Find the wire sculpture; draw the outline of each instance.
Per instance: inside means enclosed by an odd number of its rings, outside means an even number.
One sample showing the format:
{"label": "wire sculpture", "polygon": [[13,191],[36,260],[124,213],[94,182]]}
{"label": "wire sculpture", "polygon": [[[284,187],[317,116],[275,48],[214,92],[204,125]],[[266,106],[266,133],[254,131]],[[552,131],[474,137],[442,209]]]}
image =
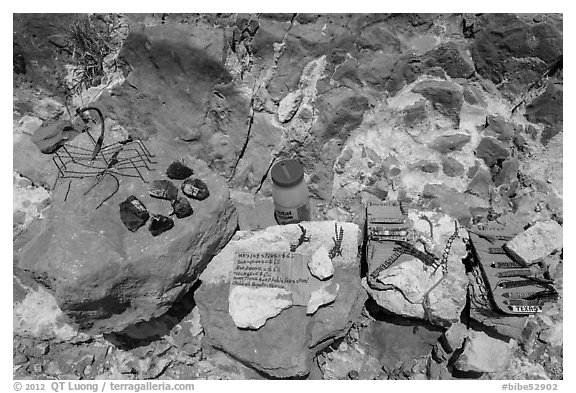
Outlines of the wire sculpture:
{"label": "wire sculpture", "polygon": [[337,255],[342,256],[342,244],[344,231],[342,226],[338,231],[338,227],[336,222],[335,225],[335,237],[332,238],[334,244],[332,248],[329,253],[329,255],[330,259],[334,259]]}
{"label": "wire sculpture", "polygon": [[297,248],[301,246],[302,244],[306,242],[310,242],[310,236],[307,236],[307,232],[305,228],[302,225],[298,224],[298,228],[299,227],[301,231],[301,235],[300,236],[297,244],[294,244],[290,245],[290,251],[292,252],[296,252]]}
{"label": "wire sculpture", "polygon": [[78,115],[90,110],[97,111],[101,124],[101,133],[96,141],[89,131],[85,131],[94,145],[93,150],[68,143],[64,144],[55,153],[52,159],[58,170],[58,174],[53,189],[57,186],[59,179],[70,179],[64,200],[66,201],[70,190],[71,184],[74,179],[83,179],[91,178],[95,181],[82,195],[86,195],[107,177],[114,179],[115,185],[114,191],[97,205],[96,210],[119,191],[120,183],[118,177],[140,178],[144,183],[148,183],[142,175],[142,172],[154,170],[151,166],[158,162],[151,160],[154,156],[147,148],[143,141],[129,137],[127,140],[106,145],[104,143],[105,124],[102,112],[97,107],[87,107],[77,110]]}

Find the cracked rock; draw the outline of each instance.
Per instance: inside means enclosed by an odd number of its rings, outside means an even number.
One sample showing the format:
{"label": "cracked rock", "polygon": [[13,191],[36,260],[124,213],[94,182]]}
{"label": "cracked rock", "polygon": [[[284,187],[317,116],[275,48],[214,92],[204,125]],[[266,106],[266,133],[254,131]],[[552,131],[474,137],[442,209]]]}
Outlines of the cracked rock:
{"label": "cracked rock", "polygon": [[561,249],[563,245],[563,229],[555,220],[547,220],[549,221],[538,222],[523,232],[517,235],[505,245],[505,249],[515,260],[524,265],[531,265],[539,262],[552,253]]}

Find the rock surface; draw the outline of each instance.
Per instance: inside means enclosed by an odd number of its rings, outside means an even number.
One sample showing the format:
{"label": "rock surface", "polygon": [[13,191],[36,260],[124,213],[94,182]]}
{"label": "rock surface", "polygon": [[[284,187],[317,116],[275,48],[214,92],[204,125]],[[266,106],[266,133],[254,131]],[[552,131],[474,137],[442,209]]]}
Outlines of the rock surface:
{"label": "rock surface", "polygon": [[463,102],[463,95],[456,85],[443,81],[423,81],[415,86],[413,90],[416,93],[420,93],[431,102],[434,108],[443,115],[451,119],[456,126],[458,126],[460,121],[460,112]]}
{"label": "rock surface", "polygon": [[495,83],[507,82],[499,87],[513,94],[522,91],[524,86],[536,81],[546,69],[546,65],[557,59],[562,52],[562,34],[556,27],[549,23],[537,24],[529,24],[516,15],[508,14],[493,14],[486,18],[486,27],[476,35],[471,50],[473,59],[475,63],[479,74]]}
{"label": "rock surface", "polygon": [[[232,77],[222,62],[222,51],[218,49],[223,41],[223,31],[205,26],[199,27],[192,36],[181,28],[173,28],[167,25],[141,25],[131,31],[122,48],[120,56],[133,69],[126,79],[127,83],[114,89],[113,93],[103,96],[100,102],[105,113],[113,113],[118,122],[131,132],[141,135],[162,135],[186,141],[201,142],[188,144],[189,154],[209,163],[212,169],[219,170],[228,175],[232,170],[235,158],[239,156],[248,130],[246,122],[249,116],[248,105],[250,101],[231,85]],[[154,104],[155,110],[153,115],[146,106],[137,105],[143,100]],[[228,113],[221,119],[219,113]]]}
{"label": "rock surface", "polygon": [[317,311],[319,307],[333,302],[336,298],[338,293],[339,285],[336,283],[327,283],[317,290],[311,293],[310,299],[307,308],[306,313],[309,315],[313,314]]}
{"label": "rock surface", "polygon": [[437,137],[430,145],[431,148],[441,153],[447,153],[451,151],[457,150],[461,150],[463,146],[464,146],[470,141],[471,137],[465,134],[454,134],[452,135],[446,135]]}
{"label": "rock surface", "polygon": [[465,47],[454,42],[451,42],[441,45],[437,48],[426,53],[425,60],[426,65],[430,67],[442,67],[451,78],[468,78],[473,75],[475,71],[474,64],[470,56],[466,52]]}
{"label": "rock surface", "polygon": [[320,280],[324,280],[330,277],[334,274],[334,267],[328,253],[326,247],[322,246],[312,254],[312,256],[308,263],[308,267],[312,275]]}
{"label": "rock surface", "polygon": [[[95,209],[114,189],[112,176],[105,176],[101,185],[83,195],[95,181],[89,178],[72,181],[69,192],[65,184],[60,185],[53,191],[53,201],[43,220],[35,222],[37,235],[18,252],[18,267],[43,278],[45,284],[54,291],[59,307],[84,328],[92,332],[107,332],[121,330],[127,326],[164,313],[176,298],[190,288],[215,251],[223,247],[235,231],[237,218],[226,184],[200,161],[190,159],[192,165],[207,183],[212,195],[204,201],[192,203],[194,215],[183,219],[176,219],[172,229],[154,238],[144,227],[133,234],[123,225],[119,215],[119,203],[130,195],[135,195],[152,212],[168,216],[172,209],[169,202],[149,197],[147,185],[137,177],[121,177],[119,191],[99,207]],[[159,179],[172,161],[188,154],[184,149],[157,140],[148,142],[148,147],[157,157],[150,172],[140,170],[147,181]]]}
{"label": "rock surface", "polygon": [[484,137],[480,142],[477,149],[477,156],[485,161],[486,165],[489,167],[491,167],[498,163],[499,160],[503,160],[508,157],[510,153],[504,144],[496,139],[491,137]]}
{"label": "rock surface", "polygon": [[[279,158],[298,158],[304,165],[314,220],[355,221],[362,229],[364,204],[382,199],[401,200],[416,211],[443,213],[465,226],[486,220],[519,221],[521,227],[550,220],[563,223],[562,14],[255,14],[89,14],[90,24],[114,34],[105,74],[77,93],[70,85],[78,58],[53,46],[67,43],[66,32],[72,23],[89,20],[86,15],[19,14],[14,17],[14,165],[16,180],[14,191],[14,300],[18,316],[14,339],[14,379],[122,379],[261,379],[265,376],[210,346],[197,322],[191,335],[194,302],[190,293],[175,303],[204,268],[188,258],[166,273],[168,262],[159,258],[141,269],[152,270],[152,278],[138,272],[147,294],[136,294],[141,282],[126,282],[114,288],[114,299],[81,305],[85,329],[92,320],[114,325],[92,316],[113,313],[122,324],[136,321],[120,333],[75,337],[79,325],[68,317],[62,301],[15,284],[26,281],[47,283],[47,277],[20,270],[20,251],[42,231],[46,221],[56,221],[56,233],[67,227],[49,213],[54,200],[60,212],[68,183],[61,181],[53,191],[56,169],[50,155],[39,154],[29,135],[52,122],[68,122],[78,106],[100,106],[108,119],[105,143],[124,140],[129,134],[153,145],[168,144],[160,153],[190,165],[198,175],[227,179],[242,230],[261,230],[275,225],[268,168]],[[258,363],[272,347],[271,358],[295,352],[308,354],[283,363],[279,375],[303,375],[309,369],[308,378],[375,379],[478,378],[479,372],[462,372],[452,367],[455,360],[437,341],[443,330],[460,321],[493,337],[513,337],[520,342],[507,369],[483,374],[481,379],[563,379],[562,306],[563,252],[555,252],[538,262],[554,280],[561,297],[534,317],[504,317],[494,312],[469,271],[469,308],[459,308],[466,296],[462,262],[451,266],[446,279],[433,287],[416,310],[439,327],[431,327],[423,320],[403,319],[383,310],[370,299],[365,308],[381,310],[359,318],[342,312],[338,324],[325,313],[357,299],[355,310],[361,309],[357,268],[346,275],[336,269],[327,283],[340,279],[355,283],[356,292],[340,282],[336,299],[306,316],[307,303],[284,310],[253,334],[299,307],[298,317],[316,321],[303,327],[305,339],[294,334],[295,348],[277,356],[276,339],[283,325],[261,345],[246,344],[260,352],[250,359]],[[122,239],[105,226],[102,240],[88,242],[108,251],[103,259],[123,250]],[[96,206],[112,191],[113,179],[108,175],[82,202]],[[85,209],[70,226],[85,228],[97,237],[102,227]],[[415,244],[440,256],[445,241],[429,234]],[[210,296],[223,302],[219,307],[230,329],[237,329],[229,315],[228,291],[222,290]],[[69,200],[74,202],[91,184],[73,180]],[[165,216],[171,212],[168,201],[147,201],[143,202]],[[144,305],[133,302],[123,313],[123,293],[152,300]],[[202,213],[174,221],[176,226],[158,237],[170,236]],[[118,197],[127,198],[131,181],[122,177]],[[425,219],[416,220],[423,235],[430,227]],[[37,330],[46,340],[31,333],[42,320],[50,322]],[[153,172],[162,180],[167,163]],[[74,332],[58,339],[54,329]],[[126,315],[132,309],[149,310],[140,315]],[[171,282],[170,273],[188,271]],[[97,210],[117,205],[113,198]],[[326,344],[331,348],[309,361]],[[409,270],[425,283],[423,272]],[[214,255],[218,248],[209,246],[206,255]],[[296,231],[286,247],[298,242]],[[421,298],[404,287],[411,299]],[[105,285],[98,298],[111,291]],[[171,287],[164,300],[157,297]],[[63,237],[56,244],[67,247]],[[135,234],[148,233],[145,226]],[[36,265],[47,263],[39,256]],[[329,235],[326,248],[333,247]]]}
{"label": "rock surface", "polygon": [[482,332],[470,331],[465,343],[463,352],[458,358],[455,364],[456,368],[462,371],[489,372],[495,372],[504,370],[510,363],[512,356],[512,351],[513,345],[490,337]]}
{"label": "rock surface", "polygon": [[517,261],[525,265],[531,265],[541,261],[544,258],[553,252],[558,251],[562,249],[563,241],[563,229],[556,221],[550,220],[549,221],[539,222],[535,224],[523,232],[517,235],[505,245],[506,251]]}
{"label": "rock surface", "polygon": [[236,326],[240,328],[257,329],[265,324],[267,319],[272,318],[280,314],[283,310],[292,306],[292,299],[289,291],[281,288],[252,288],[236,286],[230,290],[229,299],[229,312]]}
{"label": "rock surface", "polygon": [[444,338],[447,345],[447,349],[449,352],[453,352],[461,348],[464,342],[468,335],[468,329],[464,324],[460,323],[455,323],[448,328],[444,334],[443,338]]}
{"label": "rock surface", "polygon": [[[309,373],[313,355],[347,332],[353,320],[358,316],[366,296],[359,284],[357,250],[359,231],[357,225],[350,223],[341,223],[344,229],[344,238],[342,244],[342,256],[336,256],[333,260],[335,271],[331,281],[338,285],[338,294],[331,304],[321,307],[312,315],[307,316],[305,307],[293,306],[283,311],[277,316],[268,320],[264,326],[254,331],[238,329],[229,313],[228,288],[235,250],[239,248],[262,251],[288,251],[291,244],[299,238],[301,232],[298,225],[273,226],[264,231],[256,232],[238,232],[232,240],[213,260],[201,276],[202,284],[194,295],[200,310],[202,324],[210,344],[224,351],[261,372],[277,377],[303,376]],[[301,224],[306,230],[311,240],[298,248],[298,253],[311,254],[321,246],[331,247],[334,221],[325,222],[305,222]]]}

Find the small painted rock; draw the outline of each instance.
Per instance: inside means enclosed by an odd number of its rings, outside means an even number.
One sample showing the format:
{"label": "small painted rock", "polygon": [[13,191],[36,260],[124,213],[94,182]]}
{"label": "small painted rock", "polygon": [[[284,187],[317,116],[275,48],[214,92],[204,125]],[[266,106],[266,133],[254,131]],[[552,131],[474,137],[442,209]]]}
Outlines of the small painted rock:
{"label": "small painted rock", "polygon": [[161,215],[153,215],[150,222],[149,226],[149,230],[152,236],[157,236],[170,229],[174,226],[174,222],[171,218]]}
{"label": "small painted rock", "polygon": [[189,197],[199,200],[204,200],[209,196],[209,192],[206,184],[202,180],[198,179],[188,180],[184,181],[181,187],[183,193]]}
{"label": "small painted rock", "polygon": [[167,169],[166,174],[170,179],[183,180],[189,177],[195,172],[190,168],[182,163],[178,161],[173,161]]}
{"label": "small painted rock", "polygon": [[184,218],[189,216],[193,214],[193,209],[190,205],[189,200],[185,197],[179,197],[178,199],[172,202],[172,206],[174,210],[171,214],[175,214],[177,218]]}
{"label": "small painted rock", "polygon": [[120,217],[124,225],[132,232],[134,232],[144,225],[149,218],[149,214],[146,208],[135,196],[131,195],[124,201],[120,205]]}
{"label": "small painted rock", "polygon": [[167,180],[154,180],[149,188],[149,194],[156,198],[166,199],[172,201],[177,199],[178,193],[178,189],[171,181]]}

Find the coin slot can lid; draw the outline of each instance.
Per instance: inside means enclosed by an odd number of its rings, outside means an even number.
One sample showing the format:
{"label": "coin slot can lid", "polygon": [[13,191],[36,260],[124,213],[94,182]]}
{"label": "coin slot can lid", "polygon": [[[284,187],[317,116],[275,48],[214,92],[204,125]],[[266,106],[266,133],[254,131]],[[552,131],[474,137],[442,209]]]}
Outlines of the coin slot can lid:
{"label": "coin slot can lid", "polygon": [[301,182],[304,176],[304,171],[301,163],[294,159],[286,159],[278,162],[274,164],[271,170],[271,175],[273,183],[278,186],[287,188],[292,187],[296,185]]}

